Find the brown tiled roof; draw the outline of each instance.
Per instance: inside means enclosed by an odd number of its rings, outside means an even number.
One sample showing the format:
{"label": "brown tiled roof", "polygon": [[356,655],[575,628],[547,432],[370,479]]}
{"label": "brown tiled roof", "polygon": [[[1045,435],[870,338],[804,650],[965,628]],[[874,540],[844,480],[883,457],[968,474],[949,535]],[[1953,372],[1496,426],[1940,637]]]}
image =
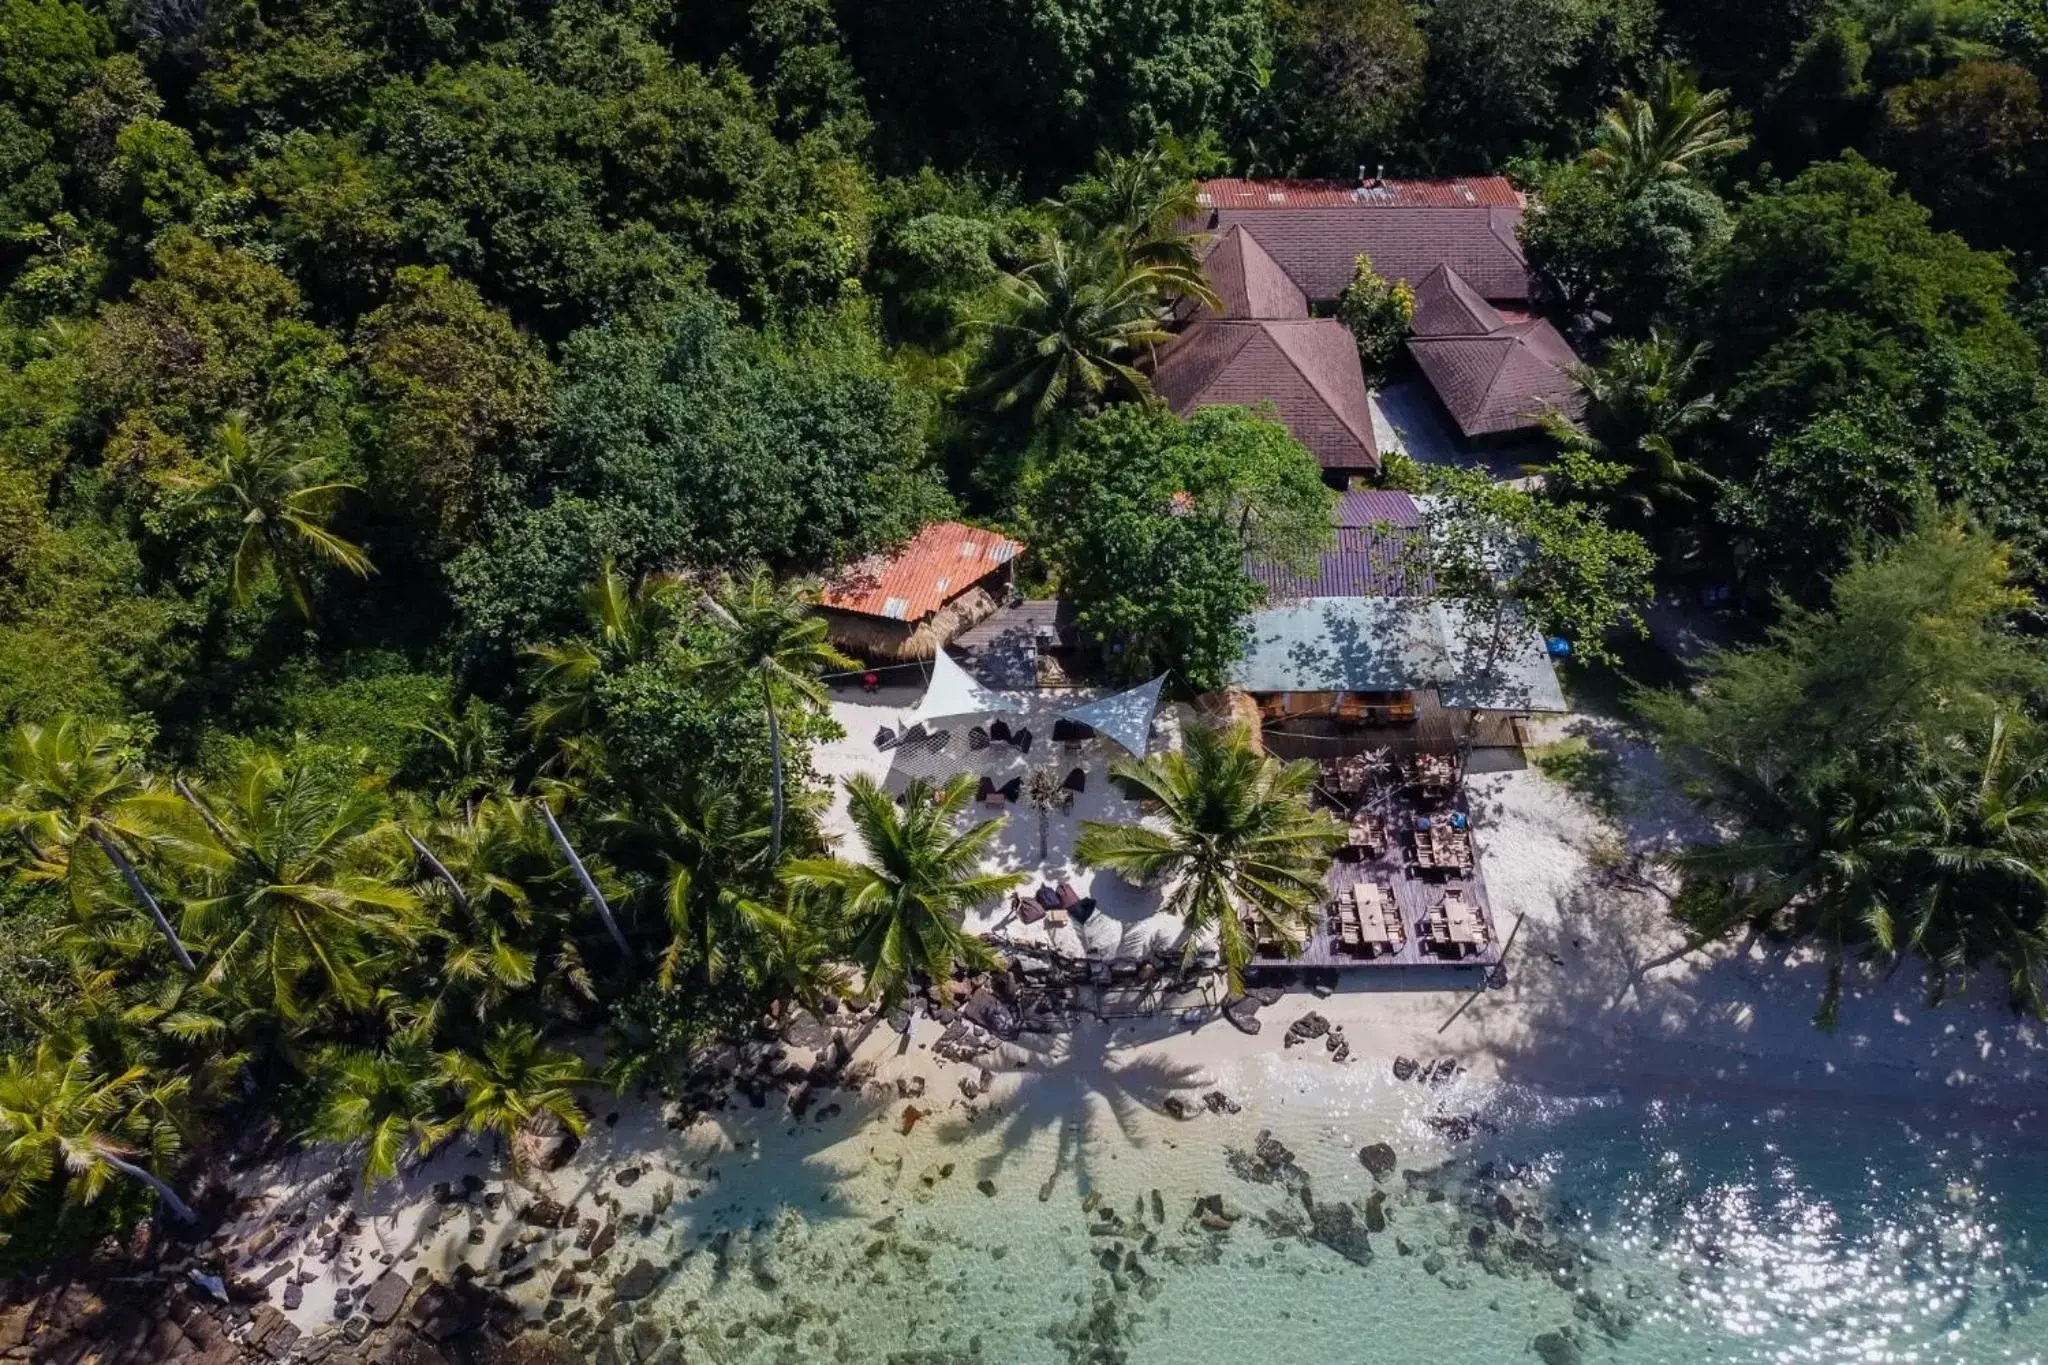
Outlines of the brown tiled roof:
{"label": "brown tiled roof", "polygon": [[1153,380],[1155,390],[1176,411],[1184,414],[1200,406],[1220,404],[1251,406],[1271,401],[1282,420],[1325,469],[1376,469],[1378,465],[1364,379],[1355,343],[1349,331],[1334,319],[1231,321],[1208,319],[1191,324],[1160,358]]}
{"label": "brown tiled roof", "polygon": [[1415,309],[1410,328],[1415,336],[1484,335],[1504,326],[1508,321],[1451,268],[1440,265],[1415,286]]}
{"label": "brown tiled roof", "polygon": [[1205,207],[1248,209],[1287,207],[1381,206],[1386,207],[1523,207],[1523,197],[1505,177],[1474,177],[1443,180],[1402,181],[1377,179],[1369,181],[1213,179],[1199,186],[1199,201]]}
{"label": "brown tiled roof", "polygon": [[1438,266],[1450,265],[1486,299],[1525,301],[1532,293],[1532,277],[1515,236],[1522,209],[1493,206],[1470,207],[1354,206],[1217,209],[1195,226],[1219,238],[1242,226],[1312,303],[1335,300],[1352,280],[1358,255],[1367,254],[1380,275],[1417,285]]}
{"label": "brown tiled roof", "polygon": [[1407,343],[1417,362],[1464,435],[1469,437],[1532,428],[1545,408],[1554,407],[1575,418],[1583,411],[1584,397],[1569,373],[1577,357],[1549,322],[1537,319],[1512,323],[1482,335],[1415,337]]}
{"label": "brown tiled roof", "polygon": [[955,522],[930,523],[896,552],[868,556],[836,573],[819,597],[820,605],[845,612],[910,622],[919,621],[1008,563],[1025,547],[996,533]]}
{"label": "brown tiled roof", "polygon": [[1205,272],[1222,305],[1219,311],[1201,308],[1196,315],[1246,319],[1305,319],[1310,316],[1307,300],[1300,290],[1250,233],[1236,226],[1217,240],[1204,260]]}
{"label": "brown tiled roof", "polygon": [[1417,542],[1420,508],[1408,494],[1389,490],[1362,490],[1341,494],[1334,509],[1335,539],[1314,570],[1304,575],[1282,565],[1246,556],[1246,573],[1267,588],[1269,604],[1293,599],[1326,597],[1427,595],[1433,582],[1420,558]]}

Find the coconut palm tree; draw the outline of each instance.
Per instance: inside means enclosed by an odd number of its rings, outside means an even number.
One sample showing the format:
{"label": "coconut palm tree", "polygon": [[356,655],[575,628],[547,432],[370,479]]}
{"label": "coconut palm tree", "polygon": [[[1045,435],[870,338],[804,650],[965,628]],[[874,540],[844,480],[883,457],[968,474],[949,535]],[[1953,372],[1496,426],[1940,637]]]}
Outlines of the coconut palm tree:
{"label": "coconut palm tree", "polygon": [[187,974],[198,968],[134,864],[131,852],[149,845],[152,835],[141,798],[154,790],[154,782],[137,760],[131,734],[125,728],[65,717],[50,726],[26,725],[16,730],[0,760],[0,830],[16,835],[28,853],[19,875],[30,882],[62,882],[76,912],[86,913],[98,884],[83,850],[93,849],[116,871]]}
{"label": "coconut palm tree", "polygon": [[682,782],[673,799],[644,802],[638,810],[623,810],[607,820],[619,848],[626,854],[654,863],[662,872],[650,889],[658,898],[671,928],[671,941],[661,960],[661,984],[672,985],[684,960],[693,958],[707,983],[721,982],[737,954],[750,963],[752,954],[741,951],[783,927],[781,913],[764,894],[772,884],[771,830],[757,799],[749,800],[738,788],[692,776]]}
{"label": "coconut palm tree", "polygon": [[[186,927],[209,951],[208,984],[237,993],[287,1027],[309,1022],[331,1004],[357,1011],[371,1005],[374,983],[400,947],[418,939],[418,896],[399,882],[400,871],[382,837],[387,813],[381,793],[371,779],[301,755],[257,748],[239,754],[224,780],[201,791],[176,783],[186,817],[183,834],[164,838],[164,849],[198,879],[201,891],[187,902]],[[179,808],[161,795],[153,799],[166,815]]]}
{"label": "coconut palm tree", "polygon": [[1099,151],[1094,172],[1069,186],[1049,207],[1063,220],[1073,240],[1107,240],[1127,266],[1155,266],[1177,271],[1200,283],[1200,235],[1185,230],[1203,214],[1195,182],[1171,168],[1162,149],[1154,147],[1132,155],[1118,156]]}
{"label": "coconut palm tree", "polygon": [[[1659,326],[1644,341],[1617,338],[1608,343],[1599,366],[1576,366],[1572,374],[1586,395],[1587,407],[1583,421],[1576,423],[1554,410],[1544,415],[1544,428],[1566,451],[1602,465],[1616,465],[1615,482],[1601,484],[1598,493],[1647,525],[1671,506],[1696,502],[1695,491],[1713,484],[1712,476],[1679,453],[1685,437],[1720,411],[1713,396],[1696,393],[1698,374],[1710,348],[1705,343],[1688,348]],[[1569,472],[1569,460],[1559,464]]]}
{"label": "coconut palm tree", "polygon": [[1994,962],[2005,972],[2012,1000],[2041,1018],[2048,1013],[2043,973],[2048,973],[2048,749],[2038,728],[2019,717],[2001,713],[1978,743],[1911,783],[1897,786],[1881,820],[1886,857],[1895,861],[1895,903],[1884,948],[1915,953],[1929,965],[1930,1000],[1937,1001],[1982,962]]}
{"label": "coconut palm tree", "polygon": [[1100,242],[1077,245],[1050,234],[1042,240],[1037,259],[1001,277],[996,287],[1004,310],[999,318],[986,323],[1006,359],[976,387],[1000,411],[1026,402],[1038,423],[1068,409],[1090,410],[1106,397],[1144,398],[1152,392],[1149,379],[1136,363],[1144,353],[1170,339],[1165,324],[1169,299],[1177,295],[1214,303],[1214,296],[1200,276],[1178,268],[1142,263],[1127,264],[1114,246]]}
{"label": "coconut palm tree", "polygon": [[548,1048],[536,1027],[506,1021],[495,1026],[478,1049],[444,1051],[438,1058],[439,1079],[460,1097],[460,1126],[474,1137],[494,1135],[509,1149],[516,1167],[525,1168],[532,1139],[553,1123],[580,1137],[587,1125],[573,1087],[586,1079],[585,1067],[575,1056]]}
{"label": "coconut palm tree", "polygon": [[363,1143],[362,1182],[367,1188],[395,1175],[405,1161],[422,1159],[460,1127],[459,1121],[444,1116],[449,1092],[434,1058],[417,1042],[403,1042],[381,1052],[342,1048],[329,1050],[316,1059],[313,1071],[322,1088],[320,1107],[308,1129],[309,1138],[342,1144]]}
{"label": "coconut palm tree", "polygon": [[1158,803],[1160,822],[1123,825],[1084,821],[1076,847],[1082,864],[1114,870],[1137,884],[1166,887],[1165,907],[1182,918],[1187,928],[1186,955],[1191,958],[1202,934],[1216,933],[1233,992],[1242,990],[1242,974],[1256,940],[1250,922],[1282,942],[1299,945],[1311,914],[1324,897],[1324,876],[1344,833],[1333,817],[1309,806],[1308,793],[1317,775],[1313,763],[1285,763],[1256,751],[1242,726],[1222,730],[1199,726],[1188,731],[1184,750],[1113,762],[1110,779],[1131,799]]}
{"label": "coconut palm tree", "polygon": [[769,861],[780,858],[786,804],[779,706],[784,709],[800,706],[823,710],[828,696],[819,676],[831,668],[852,669],[857,663],[828,643],[826,622],[810,610],[814,595],[809,585],[793,582],[779,587],[765,567],[757,565],[743,582],[725,575],[702,602],[725,629],[712,653],[697,664],[707,677],[731,691],[758,679],[770,729],[772,802]]}
{"label": "coconut palm tree", "polygon": [[484,797],[448,819],[423,820],[415,816],[399,833],[420,862],[412,886],[432,924],[414,964],[427,969],[414,988],[401,991],[393,1013],[402,1032],[428,1040],[459,1017],[478,1027],[518,993],[537,989],[551,1013],[594,998],[594,988],[572,932],[574,897],[534,803],[500,795]]}
{"label": "coconut palm tree", "polygon": [[1624,91],[1617,107],[1606,112],[1595,135],[1595,146],[1586,154],[1586,165],[1624,197],[1631,197],[1659,178],[1692,176],[1707,162],[1742,151],[1750,139],[1735,132],[1726,90],[1701,92],[1688,72],[1668,64],[1660,73],[1655,88],[1646,96]]}
{"label": "coconut palm tree", "polygon": [[562,641],[528,648],[527,686],[537,695],[523,722],[535,739],[567,736],[596,729],[602,720],[598,697],[599,683],[617,669],[654,658],[674,638],[680,587],[673,577],[655,576],[631,583],[607,557],[583,598],[589,633]]}
{"label": "coconut palm tree", "polygon": [[30,1055],[11,1054],[0,1067],[0,1213],[18,1214],[61,1177],[67,1199],[85,1206],[97,1201],[118,1175],[149,1185],[176,1218],[192,1222],[194,1212],[144,1161],[165,1167],[175,1160],[183,1144],[176,1117],[182,1107],[186,1082],[178,1076],[153,1084],[140,1066],[110,1076],[97,1067],[89,1050],[65,1051],[55,1039],[45,1038]]}
{"label": "coconut palm tree", "polygon": [[800,891],[817,894],[840,920],[848,937],[848,955],[865,971],[865,995],[892,1005],[905,995],[913,973],[921,971],[932,981],[949,980],[958,964],[987,964],[993,957],[985,945],[962,930],[964,911],[1003,895],[1026,881],[1025,874],[982,872],[982,860],[1003,822],[991,819],[961,830],[957,821],[973,800],[975,780],[965,773],[940,788],[914,778],[898,801],[865,776],[847,781],[850,815],[867,859],[861,863],[821,857],[794,861],[782,868],[783,879]]}
{"label": "coconut palm tree", "polygon": [[241,527],[231,564],[231,599],[238,606],[249,603],[267,570],[274,576],[294,610],[303,618],[311,615],[309,583],[312,567],[324,561],[364,578],[375,569],[364,551],[328,528],[341,500],[355,485],[323,480],[328,464],[322,456],[306,454],[290,434],[257,426],[239,412],[224,421],[216,436],[215,467],[201,476],[176,478],[168,482],[191,497],[191,505],[209,518]]}

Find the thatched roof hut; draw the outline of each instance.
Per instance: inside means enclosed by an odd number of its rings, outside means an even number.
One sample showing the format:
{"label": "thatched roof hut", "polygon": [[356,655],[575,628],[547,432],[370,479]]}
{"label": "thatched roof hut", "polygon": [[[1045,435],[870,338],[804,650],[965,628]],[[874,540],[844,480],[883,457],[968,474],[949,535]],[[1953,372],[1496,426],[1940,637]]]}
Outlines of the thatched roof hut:
{"label": "thatched roof hut", "polygon": [[892,553],[870,556],[836,573],[820,595],[818,610],[828,623],[828,635],[834,646],[872,662],[907,662],[931,658],[949,639],[992,615],[1008,592],[1014,558],[1025,546],[998,534],[953,521],[927,525],[910,542]]}

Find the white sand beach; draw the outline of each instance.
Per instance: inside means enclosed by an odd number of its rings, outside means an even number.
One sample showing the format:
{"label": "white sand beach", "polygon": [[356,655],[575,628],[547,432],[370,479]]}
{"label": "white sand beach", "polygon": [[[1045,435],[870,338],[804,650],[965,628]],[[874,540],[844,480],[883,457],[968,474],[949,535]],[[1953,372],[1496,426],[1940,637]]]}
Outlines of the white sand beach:
{"label": "white sand beach", "polygon": [[[566,1270],[617,1278],[642,1257],[667,1266],[683,1246],[669,1210],[718,1197],[721,1170],[785,1163],[769,1184],[800,1203],[832,1200],[877,1160],[894,1161],[888,1181],[973,1137],[997,1144],[990,1171],[1009,1141],[1047,1142],[1045,1188],[1076,1163],[1172,1149],[1193,1133],[1167,1114],[1171,1097],[1199,1111],[1203,1094],[1220,1088],[1262,1126],[1308,1100],[1313,1128],[1353,1142],[1396,1133],[1405,1162],[1443,1144],[1427,1117],[1474,1109],[1492,1085],[1534,1084],[1556,1093],[1731,1096],[1773,1104],[1971,1115],[1987,1126],[2033,1130],[2048,1101],[2048,1035],[2007,1011],[1994,981],[1937,1009],[1926,1008],[1910,969],[1887,979],[1854,973],[1838,1030],[1822,1034],[1809,1020],[1820,989],[1820,965],[1759,949],[1740,959],[1725,945],[1644,970],[1683,942],[1633,856],[1684,834],[1683,814],[1639,749],[1594,722],[1563,720],[1537,738],[1588,732],[1617,758],[1629,817],[1619,826],[1535,768],[1472,777],[1474,825],[1498,924],[1513,936],[1505,987],[1484,989],[1476,972],[1444,968],[1349,973],[1326,999],[1297,988],[1261,1011],[1262,1032],[1248,1037],[1207,1006],[1077,1025],[1055,1037],[1028,1033],[990,1058],[986,1094],[973,1064],[945,1063],[930,1050],[942,1027],[919,1017],[906,1038],[883,1026],[855,1035],[865,1088],[820,1092],[801,1120],[784,1113],[779,1089],[758,1109],[742,1098],[681,1128],[667,1126],[660,1101],[592,1096],[596,1120],[581,1151],[563,1170],[514,1178],[497,1156],[460,1140],[427,1165],[336,1206],[324,1194],[346,1154],[319,1150],[251,1177],[249,1208],[235,1235],[247,1246],[268,1226],[277,1247],[245,1264],[245,1275],[289,1263],[269,1293],[307,1333],[333,1325],[337,1292],[361,1298],[384,1273],[470,1274],[506,1287],[538,1317]],[[1068,879],[1102,905],[1091,937],[1065,946],[1072,955],[1171,946],[1178,931],[1149,894],[1071,865],[1073,829],[1087,815],[1129,817],[1099,777],[1107,758],[1098,754],[1073,813],[1050,816],[1042,864],[1036,813],[1016,807],[996,853],[1001,865]],[[906,713],[899,697],[834,705],[848,737],[817,749],[817,768],[832,779],[893,771],[872,737]],[[1313,1009],[1345,1034],[1351,1057],[1339,1064],[1318,1044],[1286,1049],[1286,1027]],[[1396,1083],[1391,1068],[1399,1058],[1457,1060],[1464,1074],[1448,1091]],[[538,1227],[523,1213],[544,1197],[573,1212],[565,1227]],[[999,781],[1024,759],[1000,745],[975,756]],[[974,927],[1011,934],[1004,910],[992,908]],[[1043,702],[1022,723],[1049,734],[1051,702]],[[1068,764],[1048,743],[1031,764]],[[902,1133],[906,1106],[920,1109],[917,1133]],[[846,835],[843,794],[827,825]],[[597,1233],[617,1248],[594,1262]],[[893,782],[912,773],[897,757]]]}

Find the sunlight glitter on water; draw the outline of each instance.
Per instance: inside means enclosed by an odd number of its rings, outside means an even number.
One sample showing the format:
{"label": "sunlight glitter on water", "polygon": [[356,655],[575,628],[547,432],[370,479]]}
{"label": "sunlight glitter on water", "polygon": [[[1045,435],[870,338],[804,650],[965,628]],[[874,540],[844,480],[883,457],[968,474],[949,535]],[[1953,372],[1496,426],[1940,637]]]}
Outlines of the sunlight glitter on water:
{"label": "sunlight glitter on water", "polygon": [[[2028,1314],[2048,1270],[2033,1249],[2048,1218],[2048,1176],[2022,1143],[1814,1113],[1553,1096],[1526,1089],[1396,1087],[1382,1075],[1259,1060],[1220,1080],[1246,1111],[1175,1123],[1136,1101],[1135,1077],[1094,1076],[1076,1092],[1036,1077],[995,1113],[936,1117],[905,1137],[885,1106],[822,1150],[784,1151],[779,1127],[761,1123],[760,1145],[727,1155],[704,1197],[680,1203],[659,1233],[677,1271],[655,1308],[702,1357],[729,1361],[1128,1362],[1245,1358],[1319,1365],[1568,1361],[1663,1365],[1705,1361],[1785,1365],[1853,1361],[1937,1365],[2043,1361]],[[1393,1142],[1403,1168],[1381,1182],[1359,1165],[1360,1145]],[[1446,1143],[1429,1119],[1477,1118],[1473,1139]],[[1263,1128],[1285,1146],[1285,1163],[1255,1142]],[[1200,1199],[1220,1196],[1228,1217],[1205,1217]]]}

